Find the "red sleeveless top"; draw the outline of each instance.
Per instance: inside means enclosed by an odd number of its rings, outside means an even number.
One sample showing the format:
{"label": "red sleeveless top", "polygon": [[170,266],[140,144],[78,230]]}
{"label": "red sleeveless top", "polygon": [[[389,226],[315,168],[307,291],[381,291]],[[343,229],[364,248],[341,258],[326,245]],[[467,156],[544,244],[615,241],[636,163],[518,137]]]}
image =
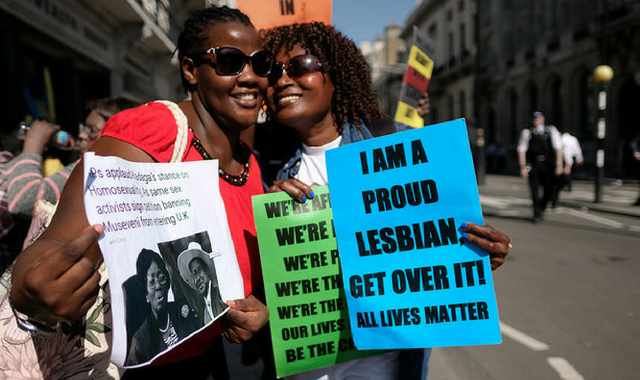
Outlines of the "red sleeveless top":
{"label": "red sleeveless top", "polygon": [[[223,200],[240,270],[243,277],[245,297],[251,294],[253,290],[262,286],[262,275],[251,200],[251,196],[264,193],[260,170],[254,154],[250,158],[249,176],[245,186],[234,186],[221,179],[219,181],[221,195]],[[110,118],[103,129],[102,136],[108,136],[131,144],[147,153],[158,162],[169,162],[172,154],[178,128],[172,112],[163,103],[151,102],[137,108],[126,110],[117,114]],[[206,330],[177,347],[154,363],[159,364],[171,362],[198,355],[198,351],[208,348],[212,339],[220,333],[220,323],[215,323]],[[193,135],[190,129],[188,135],[188,146],[181,161],[193,161],[204,160],[192,144]],[[218,173],[202,173],[218,177]]]}

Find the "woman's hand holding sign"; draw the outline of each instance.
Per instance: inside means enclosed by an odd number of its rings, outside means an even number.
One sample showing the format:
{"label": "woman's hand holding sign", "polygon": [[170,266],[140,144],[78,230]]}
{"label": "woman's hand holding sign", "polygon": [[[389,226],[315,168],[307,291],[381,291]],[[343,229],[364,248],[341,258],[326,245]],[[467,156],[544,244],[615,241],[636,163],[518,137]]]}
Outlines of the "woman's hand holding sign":
{"label": "woman's hand holding sign", "polygon": [[[96,300],[100,278],[97,268],[102,260],[100,252],[97,248],[97,239],[103,232],[103,225],[87,226],[80,235],[63,243],[59,240],[47,239],[46,233],[34,246],[47,246],[40,255],[30,255],[34,258],[28,261],[29,265],[15,266],[11,298],[12,302],[18,309],[44,324],[52,324],[56,322],[73,322],[81,319]],[[27,250],[21,253],[29,255],[31,251]]]}
{"label": "woman's hand holding sign", "polygon": [[253,294],[246,298],[227,302],[230,308],[222,320],[223,334],[231,343],[241,343],[247,341],[252,337],[267,323],[269,316],[269,312],[266,306],[257,298]]}
{"label": "woman's hand holding sign", "polygon": [[286,179],[282,180],[278,180],[268,189],[268,193],[273,193],[283,191],[287,192],[290,196],[300,202],[304,203],[307,199],[311,199],[314,195],[312,187],[302,182],[297,179]]}
{"label": "woman's hand holding sign", "polygon": [[495,229],[490,225],[484,225],[484,226],[472,223],[463,223],[462,228],[465,232],[462,237],[462,239],[474,244],[481,248],[489,253],[492,271],[501,266],[504,262],[511,246],[509,237],[502,232]]}

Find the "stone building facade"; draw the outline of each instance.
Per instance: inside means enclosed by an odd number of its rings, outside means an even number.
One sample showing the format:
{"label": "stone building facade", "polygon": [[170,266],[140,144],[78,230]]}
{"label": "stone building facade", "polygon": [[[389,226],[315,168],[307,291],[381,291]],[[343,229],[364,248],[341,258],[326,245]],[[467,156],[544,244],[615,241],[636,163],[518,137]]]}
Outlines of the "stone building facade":
{"label": "stone building facade", "polygon": [[[422,38],[427,40],[432,44],[434,65],[432,76],[427,90],[430,97],[431,111],[425,120],[425,124],[432,124],[459,118],[466,118],[469,128],[469,137],[476,155],[483,152],[477,149],[478,144],[482,145],[482,131],[477,133],[477,116],[475,85],[477,50],[475,29],[476,7],[476,0],[420,0],[405,21],[405,25],[400,37],[406,45],[397,51],[400,56],[398,63],[388,66],[374,82],[383,110],[391,116],[395,114],[399,94],[414,31],[420,33]],[[477,171],[483,171],[482,162],[476,160]]]}
{"label": "stone building facade", "polygon": [[142,102],[160,98],[178,100],[185,96],[180,83],[177,60],[173,53],[182,22],[194,10],[204,7],[211,1],[181,0],[0,0],[0,97],[0,111],[4,117],[0,129],[5,145],[10,145],[20,120],[45,117],[59,123],[64,129],[77,134],[77,124],[85,119],[84,106],[88,99],[118,95]]}
{"label": "stone building facade", "polygon": [[605,152],[605,172],[607,176],[633,176],[633,163],[628,146],[630,141],[640,130],[640,115],[636,110],[640,103],[640,2],[633,0],[537,0],[519,1],[497,0],[478,0],[478,63],[476,80],[479,123],[485,127],[487,144],[501,148],[505,153],[504,171],[517,171],[515,147],[520,131],[530,125],[532,112],[539,109],[545,113],[547,121],[579,138],[582,143],[586,164],[582,169],[585,176],[591,176],[594,172],[598,113],[597,96],[600,86],[593,78],[593,71],[599,64],[607,64],[613,68],[615,74],[612,81],[606,85],[607,97]]}
{"label": "stone building facade", "polygon": [[397,104],[403,75],[406,68],[405,44],[401,36],[402,26],[395,24],[386,27],[384,36],[380,36],[374,41],[362,41],[360,44],[360,49],[370,65],[373,85],[377,92],[383,111],[389,115],[393,115]]}
{"label": "stone building facade", "polygon": [[434,51],[434,68],[428,90],[432,106],[432,111],[426,122],[431,123],[449,120],[456,118],[465,117],[471,124],[476,116],[474,101],[475,57],[478,51],[475,44],[474,23],[476,12],[476,0],[421,0],[413,12],[408,16],[402,36],[407,44],[411,43],[414,26],[433,43]]}
{"label": "stone building facade", "polygon": [[[635,110],[640,104],[640,1],[634,0],[421,0],[407,19],[401,37],[408,46],[411,41],[414,26],[433,41],[435,67],[428,91],[431,98],[432,112],[425,122],[430,124],[464,116],[469,123],[472,143],[484,142],[488,171],[516,174],[518,167],[515,149],[520,131],[529,126],[533,110],[542,110],[547,116],[547,121],[577,136],[582,143],[586,161],[581,174],[589,178],[595,171],[598,111],[597,94],[602,88],[593,78],[593,71],[599,64],[607,64],[613,68],[615,74],[612,81],[606,85],[607,96],[605,151],[605,172],[608,177],[633,177],[634,163],[629,147],[630,140],[640,132],[640,114]],[[388,67],[375,83],[385,111],[394,114],[403,68],[401,63]],[[475,126],[481,135],[477,137]]]}

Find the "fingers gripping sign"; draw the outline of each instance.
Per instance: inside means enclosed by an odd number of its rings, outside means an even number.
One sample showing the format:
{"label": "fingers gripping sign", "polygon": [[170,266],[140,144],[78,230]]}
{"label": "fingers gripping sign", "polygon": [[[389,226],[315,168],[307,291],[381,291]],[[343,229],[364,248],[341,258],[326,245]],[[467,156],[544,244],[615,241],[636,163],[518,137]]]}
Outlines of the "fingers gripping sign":
{"label": "fingers gripping sign", "polygon": [[251,294],[248,298],[231,301],[226,301],[230,308],[222,321],[223,330],[223,334],[231,343],[241,343],[249,339],[267,323],[269,316],[268,308],[259,300]]}
{"label": "fingers gripping sign", "polygon": [[463,223],[462,227],[465,232],[462,237],[465,240],[476,245],[489,253],[492,270],[496,269],[504,263],[507,255],[511,246],[509,237],[505,234],[495,229],[490,225],[486,225],[482,226],[474,223]]}
{"label": "fingers gripping sign", "polygon": [[286,179],[284,180],[278,180],[269,188],[268,192],[271,193],[282,191],[287,192],[290,196],[298,201],[303,203],[310,199],[314,197],[314,193],[312,187],[296,179]]}

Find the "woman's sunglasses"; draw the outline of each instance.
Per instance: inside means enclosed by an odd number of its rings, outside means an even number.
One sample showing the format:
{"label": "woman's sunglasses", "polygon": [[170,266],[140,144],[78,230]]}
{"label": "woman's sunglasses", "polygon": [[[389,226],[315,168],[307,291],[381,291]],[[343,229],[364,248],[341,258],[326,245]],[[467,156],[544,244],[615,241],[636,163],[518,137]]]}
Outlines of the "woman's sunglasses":
{"label": "woman's sunglasses", "polygon": [[[249,56],[245,55],[241,50],[233,47],[213,47],[205,51],[193,54],[192,58],[196,61],[196,64],[206,63],[216,70],[216,74],[223,76],[228,76],[239,75],[244,69],[249,62],[253,70],[256,75],[262,77],[267,77],[271,73],[275,60],[273,54],[265,50],[260,50],[256,51]],[[199,58],[198,57],[207,54],[216,54],[216,62]]]}
{"label": "woman's sunglasses", "polygon": [[306,74],[322,71],[322,64],[316,55],[307,54],[291,57],[287,63],[276,62],[272,71],[272,75],[274,79],[278,79],[285,73],[291,78],[295,78],[300,77]]}

